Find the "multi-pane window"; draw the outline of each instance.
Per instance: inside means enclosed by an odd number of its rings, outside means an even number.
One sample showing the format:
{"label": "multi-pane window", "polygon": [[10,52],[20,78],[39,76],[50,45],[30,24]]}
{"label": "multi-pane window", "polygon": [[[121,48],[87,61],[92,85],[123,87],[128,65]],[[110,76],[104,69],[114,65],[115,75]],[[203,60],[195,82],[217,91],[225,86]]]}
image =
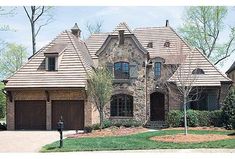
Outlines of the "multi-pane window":
{"label": "multi-pane window", "polygon": [[48,70],[51,71],[55,71],[55,65],[56,61],[55,63],[55,57],[48,57]]}
{"label": "multi-pane window", "polygon": [[111,116],[117,116],[128,117],[132,117],[133,115],[133,97],[129,95],[123,94],[117,94],[119,95],[114,95],[112,96],[111,105]]}
{"label": "multi-pane window", "polygon": [[118,62],[114,64],[114,73],[115,79],[128,79],[129,77],[129,63],[125,62]]}
{"label": "multi-pane window", "polygon": [[154,71],[155,76],[159,77],[160,75],[161,77],[161,63],[159,62],[155,62]]}

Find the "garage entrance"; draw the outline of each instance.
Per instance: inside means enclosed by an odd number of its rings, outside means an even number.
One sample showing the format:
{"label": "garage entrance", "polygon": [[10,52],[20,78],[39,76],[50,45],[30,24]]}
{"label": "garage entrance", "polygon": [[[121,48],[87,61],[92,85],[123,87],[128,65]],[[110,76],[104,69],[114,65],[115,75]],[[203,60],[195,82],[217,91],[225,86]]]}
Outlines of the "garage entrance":
{"label": "garage entrance", "polygon": [[64,129],[67,130],[82,130],[84,127],[84,101],[80,100],[55,100],[53,101],[52,102],[52,129],[57,129],[57,123],[62,115],[64,122]]}
{"label": "garage entrance", "polygon": [[40,100],[24,100],[20,101],[15,101],[15,129],[18,130],[45,130],[46,128],[46,101]]}

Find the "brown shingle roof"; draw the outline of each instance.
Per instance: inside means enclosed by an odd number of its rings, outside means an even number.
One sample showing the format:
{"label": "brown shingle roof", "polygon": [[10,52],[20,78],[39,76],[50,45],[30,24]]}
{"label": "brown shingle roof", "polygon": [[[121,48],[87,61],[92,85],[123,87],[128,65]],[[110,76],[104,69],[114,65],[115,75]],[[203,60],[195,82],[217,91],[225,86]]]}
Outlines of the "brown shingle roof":
{"label": "brown shingle roof", "polygon": [[[14,75],[7,79],[6,89],[13,88],[25,88],[52,87],[86,87],[87,72],[89,72],[93,63],[89,54],[86,46],[84,42],[77,38],[68,31],[64,31],[59,35],[48,45],[42,49],[37,52],[26,64],[17,71]],[[66,43],[67,45],[66,49],[62,52],[58,58],[58,71],[45,71],[45,58],[44,53],[52,48],[61,43]]]}

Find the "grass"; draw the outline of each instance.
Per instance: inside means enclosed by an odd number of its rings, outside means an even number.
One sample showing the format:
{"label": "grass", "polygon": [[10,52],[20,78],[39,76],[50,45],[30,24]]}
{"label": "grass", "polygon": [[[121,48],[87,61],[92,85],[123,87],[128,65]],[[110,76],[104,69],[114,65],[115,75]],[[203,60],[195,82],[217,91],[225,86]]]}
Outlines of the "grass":
{"label": "grass", "polygon": [[[114,137],[104,137],[90,138],[86,138],[74,139],[68,138],[64,140],[64,148],[58,148],[59,143],[58,141],[48,145],[44,146],[41,150],[41,152],[58,152],[79,151],[98,151],[121,150],[126,150],[161,149],[181,149],[212,148],[235,148],[235,138],[231,139],[215,141],[198,143],[171,143],[156,141],[149,140],[149,138],[155,136],[170,135],[174,134],[183,133],[183,130],[163,130],[161,131],[141,133],[133,135]],[[221,131],[199,130],[192,130],[188,133],[195,134],[230,134],[233,132],[227,131]]]}

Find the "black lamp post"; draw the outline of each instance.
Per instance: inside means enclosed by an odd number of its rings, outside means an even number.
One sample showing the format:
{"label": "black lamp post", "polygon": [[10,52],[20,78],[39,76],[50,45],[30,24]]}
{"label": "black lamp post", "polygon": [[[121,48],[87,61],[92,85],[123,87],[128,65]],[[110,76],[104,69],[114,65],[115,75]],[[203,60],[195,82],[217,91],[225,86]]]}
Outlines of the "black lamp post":
{"label": "black lamp post", "polygon": [[62,115],[60,119],[58,123],[57,121],[57,130],[59,131],[60,135],[60,144],[59,148],[62,148],[63,146],[63,136],[64,122],[62,117]]}

